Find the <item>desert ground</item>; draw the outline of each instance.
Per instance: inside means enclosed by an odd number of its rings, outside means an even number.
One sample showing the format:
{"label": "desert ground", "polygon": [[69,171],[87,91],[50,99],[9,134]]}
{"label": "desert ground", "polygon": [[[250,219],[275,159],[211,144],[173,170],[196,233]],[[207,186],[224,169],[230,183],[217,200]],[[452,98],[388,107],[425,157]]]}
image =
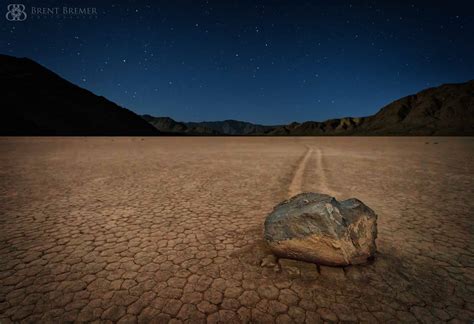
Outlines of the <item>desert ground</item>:
{"label": "desert ground", "polygon": [[[268,323],[368,322],[471,323],[474,317],[474,138],[436,137],[295,137],[281,138],[141,137],[9,138],[0,138],[0,323],[89,321],[112,322],[232,323],[237,322]],[[275,204],[302,191],[323,192],[341,199],[357,197],[378,213],[378,255],[367,265],[335,268],[282,259],[274,263],[261,261],[271,259],[262,239],[263,221]]]}

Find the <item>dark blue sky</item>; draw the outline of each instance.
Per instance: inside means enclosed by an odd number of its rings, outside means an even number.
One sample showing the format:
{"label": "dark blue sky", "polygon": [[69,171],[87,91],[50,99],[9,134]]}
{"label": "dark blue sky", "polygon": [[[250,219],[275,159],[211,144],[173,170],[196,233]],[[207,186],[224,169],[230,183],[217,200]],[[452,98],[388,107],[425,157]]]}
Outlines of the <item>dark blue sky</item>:
{"label": "dark blue sky", "polygon": [[[0,35],[0,53],[32,58],[74,83],[88,89],[138,113],[170,117],[182,121],[235,119],[267,124],[274,124],[308,120],[323,120],[334,117],[370,115],[391,101],[431,86],[453,82],[463,82],[474,78],[474,1],[410,1],[247,1],[243,0],[189,1],[55,1],[23,1],[29,17],[24,21],[9,22],[3,14]],[[32,6],[40,7],[97,7],[97,16],[31,15]],[[5,13],[8,3],[2,1]]]}

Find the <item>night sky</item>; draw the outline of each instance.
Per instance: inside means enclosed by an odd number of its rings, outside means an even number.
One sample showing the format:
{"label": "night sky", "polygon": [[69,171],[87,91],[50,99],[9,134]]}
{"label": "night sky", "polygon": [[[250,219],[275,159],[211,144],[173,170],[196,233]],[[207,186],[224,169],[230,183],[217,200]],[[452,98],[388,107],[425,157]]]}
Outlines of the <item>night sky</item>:
{"label": "night sky", "polygon": [[[19,1],[12,3],[23,3],[29,15],[25,21],[8,21],[5,17],[8,2],[2,2],[2,21],[0,35],[0,53],[33,59],[74,83],[140,114],[171,117],[181,121],[193,121],[234,119],[266,124],[275,124],[349,116],[363,116],[375,113],[378,109],[396,99],[442,83],[463,82],[474,78],[474,1],[396,1],[245,1],[241,0],[191,1],[41,1]],[[96,7],[98,14],[75,17],[56,15],[33,17],[29,14],[32,7]]]}

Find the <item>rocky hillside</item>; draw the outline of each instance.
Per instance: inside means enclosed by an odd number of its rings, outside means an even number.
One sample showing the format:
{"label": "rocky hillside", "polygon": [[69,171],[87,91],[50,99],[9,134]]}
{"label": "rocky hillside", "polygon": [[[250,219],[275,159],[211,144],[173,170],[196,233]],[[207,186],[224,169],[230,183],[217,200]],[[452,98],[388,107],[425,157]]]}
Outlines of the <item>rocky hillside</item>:
{"label": "rocky hillside", "polygon": [[474,135],[474,79],[468,82],[459,84],[446,84],[438,87],[427,89],[416,94],[405,97],[394,102],[384,107],[376,114],[367,118],[361,127],[361,132],[371,134],[406,135]]}
{"label": "rocky hillside", "polygon": [[156,135],[160,133],[155,128],[131,111],[121,107],[102,97],[96,95],[69,82],[37,63],[29,59],[0,55],[0,79],[2,95],[0,126],[0,135]]}
{"label": "rocky hillside", "polygon": [[366,117],[355,118],[351,117],[332,119],[322,122],[310,121],[277,126],[266,126],[230,120],[218,122],[180,123],[165,117],[158,118],[147,116],[146,118],[161,131],[175,133],[214,135],[264,135],[287,136],[336,135],[469,135],[474,135],[474,80],[465,83],[455,84],[447,84],[424,90],[416,94],[402,98],[387,105],[374,115]]}
{"label": "rocky hillside", "polygon": [[275,128],[268,134],[275,135],[474,135],[474,80],[459,84],[447,84],[424,90],[416,94],[408,96],[393,102],[384,107],[374,115],[366,117],[356,118],[350,117],[330,120],[323,122],[313,122],[295,123]]}

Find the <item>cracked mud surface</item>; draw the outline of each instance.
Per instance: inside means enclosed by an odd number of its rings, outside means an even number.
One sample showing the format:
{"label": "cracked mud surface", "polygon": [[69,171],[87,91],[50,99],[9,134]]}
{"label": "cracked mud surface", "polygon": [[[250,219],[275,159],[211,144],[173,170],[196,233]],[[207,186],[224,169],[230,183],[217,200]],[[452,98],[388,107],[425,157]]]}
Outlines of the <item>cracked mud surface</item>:
{"label": "cracked mud surface", "polygon": [[[301,323],[334,322],[449,322],[470,323],[474,318],[474,138],[140,138],[0,138],[0,323],[19,322],[67,322],[71,321],[192,323],[207,322]],[[320,191],[344,199],[358,197],[378,214],[378,254],[372,265],[331,268],[286,259],[274,260],[262,243],[262,226],[265,217],[275,204],[300,191]]]}

